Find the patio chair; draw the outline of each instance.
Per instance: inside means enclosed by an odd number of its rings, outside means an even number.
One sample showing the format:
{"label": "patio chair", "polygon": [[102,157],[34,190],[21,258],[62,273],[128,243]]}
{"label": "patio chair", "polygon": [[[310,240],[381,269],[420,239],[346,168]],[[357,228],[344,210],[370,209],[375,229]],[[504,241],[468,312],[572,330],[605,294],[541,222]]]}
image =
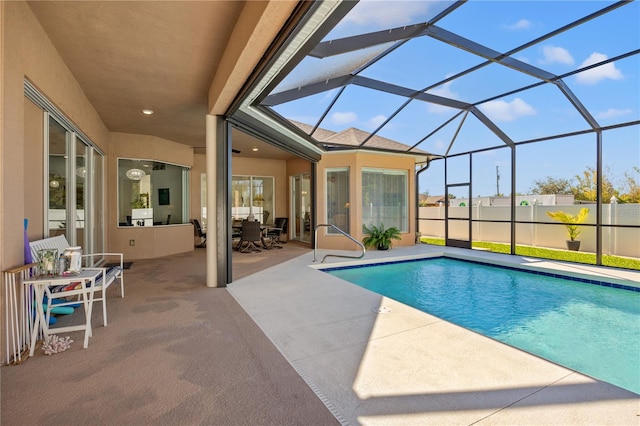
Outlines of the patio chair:
{"label": "patio chair", "polygon": [[262,251],[256,246],[255,242],[259,241],[263,242],[263,236],[260,224],[260,222],[256,221],[252,221],[246,220],[242,222],[242,229],[241,233],[240,240],[237,246],[237,250],[243,253],[247,253],[255,251],[260,252]]}
{"label": "patio chair", "polygon": [[271,241],[271,246],[278,248],[282,248],[283,241],[281,241],[281,236],[286,230],[288,218],[284,217],[280,217],[275,219],[275,223],[273,228],[268,228],[266,234],[267,238]]}
{"label": "patio chair", "polygon": [[201,226],[198,220],[193,218],[192,222],[195,228],[196,234],[200,239],[201,243],[196,247],[205,248],[206,246],[206,232],[203,231]]}

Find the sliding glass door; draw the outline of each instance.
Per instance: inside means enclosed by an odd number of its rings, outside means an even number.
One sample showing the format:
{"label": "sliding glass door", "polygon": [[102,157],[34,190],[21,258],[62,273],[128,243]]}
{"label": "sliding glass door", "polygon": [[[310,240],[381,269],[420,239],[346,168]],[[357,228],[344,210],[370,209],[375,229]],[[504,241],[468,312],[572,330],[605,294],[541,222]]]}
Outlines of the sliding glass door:
{"label": "sliding glass door", "polygon": [[304,173],[299,175],[291,177],[291,213],[290,217],[293,218],[293,225],[290,229],[291,235],[291,239],[307,242],[311,242],[311,177],[309,173]]}
{"label": "sliding glass door", "polygon": [[232,217],[234,221],[238,221],[246,219],[251,216],[263,223],[273,223],[274,218],[275,198],[275,181],[274,177],[257,176],[232,176],[231,202],[232,206]]}
{"label": "sliding glass door", "polygon": [[103,186],[104,160],[102,155],[75,133],[62,124],[50,114],[48,120],[48,129],[46,133],[47,171],[45,214],[45,236],[64,235],[70,244],[81,246],[85,253],[104,252]]}
{"label": "sliding glass door", "polygon": [[71,138],[71,132],[67,131],[61,124],[52,117],[48,117],[48,205],[45,212],[48,236],[65,235],[68,241],[72,243],[71,235],[67,234],[67,225],[68,217],[67,213],[69,189],[72,187],[67,174],[68,164],[67,146]]}

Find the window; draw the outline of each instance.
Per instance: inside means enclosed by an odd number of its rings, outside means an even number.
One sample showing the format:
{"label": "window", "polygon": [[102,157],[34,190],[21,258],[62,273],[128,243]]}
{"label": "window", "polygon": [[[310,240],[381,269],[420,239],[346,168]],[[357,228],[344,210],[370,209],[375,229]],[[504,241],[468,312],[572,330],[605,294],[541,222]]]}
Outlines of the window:
{"label": "window", "polygon": [[251,215],[262,223],[272,223],[274,218],[274,208],[275,204],[274,191],[274,177],[252,176],[232,176],[232,217],[234,221],[246,219]]}
{"label": "window", "polygon": [[394,170],[367,168],[363,168],[362,175],[362,224],[367,226],[374,225],[378,226],[383,225],[387,228],[396,227],[402,232],[408,232],[408,172],[404,170]]}
{"label": "window", "polygon": [[118,159],[118,216],[119,226],[154,226],[187,223],[189,215],[188,211],[189,203],[188,192],[189,182],[189,167],[148,160],[131,159]]}
{"label": "window", "polygon": [[[326,173],[327,191],[327,223],[335,226],[349,234],[350,215],[349,180],[349,168],[335,168],[333,169],[327,169]],[[330,234],[339,234],[339,232],[333,228],[329,227],[327,232]]]}
{"label": "window", "polygon": [[70,243],[82,246],[86,253],[99,252],[103,251],[102,202],[102,167],[103,157],[77,133],[61,123],[55,114],[48,113],[46,138],[48,183],[46,195],[48,199],[46,234],[50,236],[64,235]]}

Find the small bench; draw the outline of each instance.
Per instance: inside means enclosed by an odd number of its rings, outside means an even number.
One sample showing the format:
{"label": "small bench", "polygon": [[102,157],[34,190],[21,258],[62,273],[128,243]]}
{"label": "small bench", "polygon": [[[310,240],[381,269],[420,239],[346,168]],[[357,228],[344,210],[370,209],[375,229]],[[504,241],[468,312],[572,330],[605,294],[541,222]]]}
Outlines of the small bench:
{"label": "small bench", "polygon": [[[124,278],[123,274],[124,268],[123,257],[123,253],[93,253],[82,255],[83,263],[90,265],[82,268],[89,270],[102,270],[102,273],[96,281],[96,286],[95,291],[101,291],[101,297],[92,299],[95,301],[102,301],[103,309],[103,318],[104,326],[107,326],[106,295],[106,291],[110,285],[119,280],[120,285],[121,297],[124,297]],[[37,263],[38,257],[38,251],[44,249],[57,249],[61,255],[70,245],[63,234],[57,236],[35,241],[29,243],[33,261]],[[104,262],[107,257],[117,258],[120,262],[114,262],[118,266],[102,267],[100,265],[94,266],[95,262],[94,259]],[[64,289],[52,289],[52,291],[64,291]]]}

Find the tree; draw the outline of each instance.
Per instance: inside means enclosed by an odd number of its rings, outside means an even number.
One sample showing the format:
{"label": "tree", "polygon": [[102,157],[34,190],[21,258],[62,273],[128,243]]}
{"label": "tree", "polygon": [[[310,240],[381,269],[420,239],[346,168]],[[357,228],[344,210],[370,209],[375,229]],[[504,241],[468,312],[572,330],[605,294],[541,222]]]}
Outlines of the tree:
{"label": "tree", "polygon": [[533,194],[548,195],[546,194],[568,195],[573,194],[570,182],[566,179],[558,178],[554,178],[549,176],[542,180],[538,180],[534,181],[534,185],[530,188],[529,193]]}
{"label": "tree", "polygon": [[[582,172],[582,175],[576,175],[577,184],[571,188],[576,200],[592,201],[596,201],[597,195],[597,174],[594,168],[588,166],[586,170]],[[606,167],[602,175],[602,203],[608,203],[613,195],[619,199],[619,191],[614,188],[610,178],[610,171],[609,167]]]}
{"label": "tree", "polygon": [[625,172],[623,180],[622,191],[625,191],[620,194],[619,198],[621,202],[626,203],[640,203],[640,167],[634,167],[632,172]]}

